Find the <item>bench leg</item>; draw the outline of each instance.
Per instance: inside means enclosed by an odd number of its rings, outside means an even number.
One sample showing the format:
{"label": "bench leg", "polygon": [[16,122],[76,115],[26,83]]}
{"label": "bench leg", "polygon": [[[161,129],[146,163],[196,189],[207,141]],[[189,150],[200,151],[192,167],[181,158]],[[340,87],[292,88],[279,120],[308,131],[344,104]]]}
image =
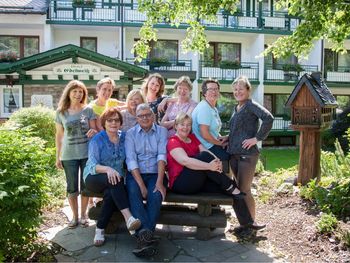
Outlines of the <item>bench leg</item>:
{"label": "bench leg", "polygon": [[206,241],[204,240],[208,240],[210,237],[210,232],[211,234],[210,228],[201,227],[197,227],[196,238],[196,239]]}

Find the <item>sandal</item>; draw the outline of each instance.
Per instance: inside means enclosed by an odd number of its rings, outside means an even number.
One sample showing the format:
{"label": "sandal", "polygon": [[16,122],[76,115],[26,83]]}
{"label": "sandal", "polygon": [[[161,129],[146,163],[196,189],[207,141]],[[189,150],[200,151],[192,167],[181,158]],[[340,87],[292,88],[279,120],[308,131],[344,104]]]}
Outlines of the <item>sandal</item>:
{"label": "sandal", "polygon": [[78,225],[78,220],[76,219],[72,219],[68,224],[68,228],[71,229],[73,229],[77,227]]}
{"label": "sandal", "polygon": [[104,229],[100,229],[96,227],[94,239],[94,245],[97,246],[102,246],[104,244],[105,240],[104,233]]}
{"label": "sandal", "polygon": [[138,219],[136,219],[132,216],[130,216],[127,221],[126,224],[128,230],[130,231],[137,230],[141,225],[141,221]]}
{"label": "sandal", "polygon": [[84,226],[84,228],[89,226],[89,219],[87,218],[81,218],[80,223],[83,228]]}

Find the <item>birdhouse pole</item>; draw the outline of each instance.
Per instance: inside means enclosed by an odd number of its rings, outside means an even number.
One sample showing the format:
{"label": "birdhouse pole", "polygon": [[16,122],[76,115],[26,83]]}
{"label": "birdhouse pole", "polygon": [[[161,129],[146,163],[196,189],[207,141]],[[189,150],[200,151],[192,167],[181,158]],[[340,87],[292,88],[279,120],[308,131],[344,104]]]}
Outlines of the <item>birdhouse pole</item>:
{"label": "birdhouse pole", "polygon": [[316,72],[310,75],[306,73],[300,79],[286,102],[286,106],[291,108],[291,128],[300,131],[300,146],[299,169],[297,183],[305,186],[310,180],[315,178],[320,179],[321,138],[320,134],[322,130],[328,128],[332,121],[337,104],[336,100],[326,85],[321,79],[320,73]]}

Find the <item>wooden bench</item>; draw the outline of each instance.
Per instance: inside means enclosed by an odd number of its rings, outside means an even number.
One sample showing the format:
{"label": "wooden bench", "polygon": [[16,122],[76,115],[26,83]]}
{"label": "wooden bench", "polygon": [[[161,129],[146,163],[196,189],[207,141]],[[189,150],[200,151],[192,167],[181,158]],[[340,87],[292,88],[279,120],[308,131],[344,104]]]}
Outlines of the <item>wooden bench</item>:
{"label": "wooden bench", "polygon": [[[206,240],[210,238],[210,233],[212,229],[226,227],[227,221],[227,217],[224,210],[220,209],[219,205],[233,205],[233,198],[223,194],[205,193],[201,193],[193,195],[181,195],[170,192],[168,192],[165,201],[162,205],[160,218],[159,218],[157,223],[168,225],[193,226],[197,226],[196,238],[200,240]],[[115,232],[119,225],[125,223],[120,212],[114,213],[110,222],[106,229],[106,233],[111,233]],[[90,208],[88,214],[90,219],[97,220],[101,209],[102,202],[100,202],[94,207]],[[92,197],[102,197],[102,194],[98,194],[89,192],[84,192],[84,195]]]}

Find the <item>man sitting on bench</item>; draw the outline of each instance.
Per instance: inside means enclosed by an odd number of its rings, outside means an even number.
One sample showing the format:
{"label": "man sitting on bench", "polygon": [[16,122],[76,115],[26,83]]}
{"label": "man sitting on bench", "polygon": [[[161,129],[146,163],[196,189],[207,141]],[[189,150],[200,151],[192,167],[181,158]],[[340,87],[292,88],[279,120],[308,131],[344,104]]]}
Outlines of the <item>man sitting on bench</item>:
{"label": "man sitting on bench", "polygon": [[[138,124],[134,127],[127,131],[125,147],[126,151],[126,161],[128,172],[126,178],[126,185],[128,193],[131,211],[133,215],[141,220],[141,227],[135,234],[138,246],[132,252],[139,257],[148,257],[154,255],[157,251],[153,245],[154,241],[153,234],[160,211],[161,206],[166,194],[166,189],[163,183],[166,161],[167,129],[154,123],[154,115],[148,104],[139,104],[136,110],[136,115]],[[142,203],[145,198],[146,204]]]}

